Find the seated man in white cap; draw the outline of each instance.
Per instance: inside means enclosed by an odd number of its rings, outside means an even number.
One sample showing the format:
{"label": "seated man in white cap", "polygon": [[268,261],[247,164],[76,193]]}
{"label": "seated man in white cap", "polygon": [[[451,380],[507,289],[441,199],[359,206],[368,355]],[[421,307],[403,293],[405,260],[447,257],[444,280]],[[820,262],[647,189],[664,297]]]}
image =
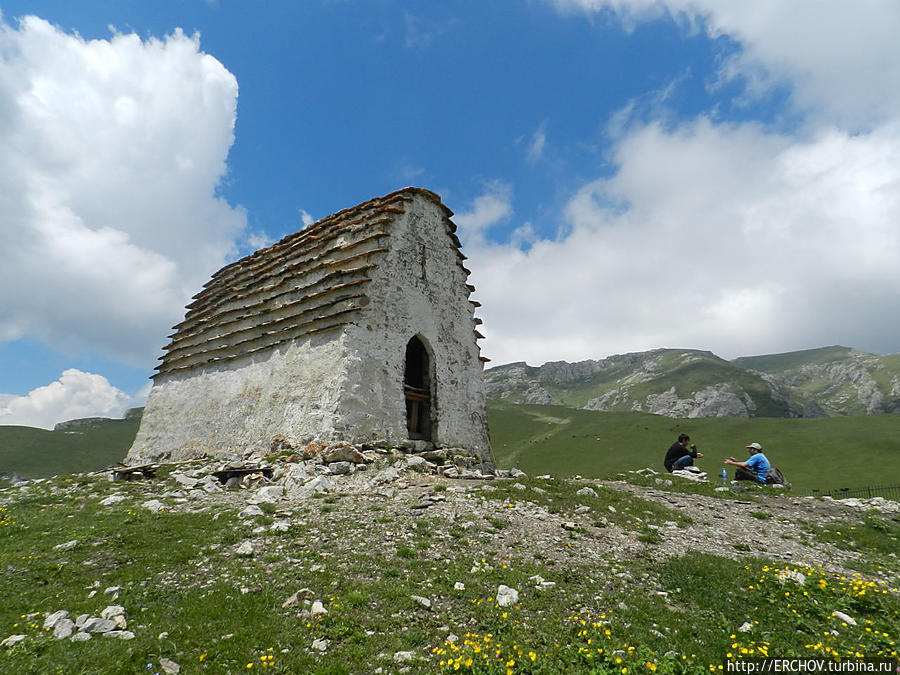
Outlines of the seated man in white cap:
{"label": "seated man in white cap", "polygon": [[770,463],[762,452],[762,446],[758,443],[754,442],[746,446],[751,455],[745,462],[735,460],[732,456],[725,460],[723,464],[735,466],[735,480],[745,480],[765,484],[766,482],[766,475],[770,469]]}

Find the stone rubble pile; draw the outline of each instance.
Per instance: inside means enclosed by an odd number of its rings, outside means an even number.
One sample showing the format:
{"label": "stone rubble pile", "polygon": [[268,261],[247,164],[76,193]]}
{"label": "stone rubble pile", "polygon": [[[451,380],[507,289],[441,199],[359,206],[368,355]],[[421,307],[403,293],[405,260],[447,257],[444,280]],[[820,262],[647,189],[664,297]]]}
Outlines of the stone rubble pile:
{"label": "stone rubble pile", "polygon": [[120,605],[111,605],[103,609],[99,617],[83,614],[72,620],[67,610],[59,610],[48,615],[44,622],[43,627],[46,632],[52,629],[54,638],[61,639],[69,639],[74,642],[89,641],[94,635],[127,640],[133,639],[135,635],[132,631],[126,630],[127,624],[125,609]]}
{"label": "stone rubble pile", "polygon": [[836,501],[843,505],[862,510],[874,509],[881,512],[890,513],[900,513],[900,502],[886,499],[879,496],[864,499],[854,498],[835,499],[830,496],[825,496],[821,499]]}
{"label": "stone rubble pile", "polygon": [[[380,448],[369,446],[358,447],[346,442],[327,443],[316,440],[298,448],[282,436],[275,436],[268,448],[250,448],[240,456],[215,457],[205,462],[197,460],[177,464],[169,479],[175,482],[175,489],[142,503],[141,507],[157,512],[166,509],[164,499],[171,498],[178,502],[185,501],[201,493],[212,494],[230,490],[247,490],[255,492],[248,500],[248,506],[238,514],[242,519],[262,515],[261,504],[275,504],[281,500],[297,501],[339,490],[354,493],[382,490],[405,475],[428,474],[454,479],[488,481],[498,478],[516,478],[526,476],[520,469],[497,470],[480,464],[476,456],[467,450],[456,448],[417,450],[414,445],[409,448]],[[103,499],[104,504],[113,504],[123,499],[118,494]],[[416,508],[425,509],[435,501],[424,500]],[[431,500],[440,500],[440,496],[432,495]]]}

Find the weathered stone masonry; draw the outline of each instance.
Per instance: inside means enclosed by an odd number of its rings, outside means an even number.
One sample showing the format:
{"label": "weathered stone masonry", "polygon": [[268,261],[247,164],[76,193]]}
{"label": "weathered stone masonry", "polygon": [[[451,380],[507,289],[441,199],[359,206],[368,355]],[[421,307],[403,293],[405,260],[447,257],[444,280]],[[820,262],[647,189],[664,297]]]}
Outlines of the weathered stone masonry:
{"label": "weathered stone masonry", "polygon": [[218,271],[193,301],[165,349],[128,462],[190,458],[209,453],[239,452],[250,447],[268,446],[276,435],[298,445],[313,440],[382,444],[465,448],[490,462],[484,403],[482,369],[472,291],[450,211],[428,190],[408,188],[340,212]]}

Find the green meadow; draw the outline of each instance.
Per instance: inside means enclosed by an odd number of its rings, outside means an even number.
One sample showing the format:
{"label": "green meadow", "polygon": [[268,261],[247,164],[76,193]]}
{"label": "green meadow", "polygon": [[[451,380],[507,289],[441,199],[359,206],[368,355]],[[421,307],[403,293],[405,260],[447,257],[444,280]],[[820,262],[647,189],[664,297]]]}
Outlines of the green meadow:
{"label": "green meadow", "polygon": [[[502,469],[517,466],[529,474],[602,478],[648,466],[661,471],[664,452],[681,432],[689,434],[705,457],[696,462],[714,478],[720,473],[724,457],[746,458],[746,444],[759,441],[771,463],[781,469],[797,491],[828,490],[900,483],[900,415],[847,416],[818,419],[753,418],[714,418],[676,419],[643,413],[588,411],[560,406],[530,405],[488,402],[488,417],[495,460]],[[48,431],[24,427],[0,426],[0,473],[35,478],[97,470],[122,461],[140,425],[137,413],[124,420],[102,420],[69,431]]]}
{"label": "green meadow", "polygon": [[134,439],[140,422],[140,414],[129,414],[124,420],[107,419],[99,420],[64,431],[55,431],[19,426],[0,426],[0,477],[17,475],[28,478],[39,478],[98,470],[121,461]]}
{"label": "green meadow", "polygon": [[711,418],[677,419],[636,412],[596,412],[558,406],[512,404],[489,402],[488,416],[495,459],[501,468],[516,466],[531,475],[547,474],[601,478],[647,466],[663,472],[662,461],[665,451],[680,433],[688,433],[704,457],[696,463],[714,478],[721,472],[723,460],[731,455],[741,460],[747,458],[746,444],[759,441],[773,465],[781,469],[795,490],[802,491],[900,484],[900,415],[847,416],[816,419],[752,418]]}

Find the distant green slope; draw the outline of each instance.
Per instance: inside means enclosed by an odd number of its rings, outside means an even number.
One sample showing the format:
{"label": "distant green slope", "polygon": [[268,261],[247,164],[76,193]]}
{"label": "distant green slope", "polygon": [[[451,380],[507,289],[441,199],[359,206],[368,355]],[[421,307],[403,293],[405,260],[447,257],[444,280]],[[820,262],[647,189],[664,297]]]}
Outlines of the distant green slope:
{"label": "distant green slope", "polygon": [[851,348],[836,345],[827,347],[784,353],[746,357],[734,358],[733,363],[739,366],[759,371],[771,373],[779,373],[809,365],[820,365],[848,358],[863,353]]}
{"label": "distant green slope", "polygon": [[122,460],[135,437],[140,423],[140,413],[130,411],[128,418],[121,420],[107,419],[86,421],[68,430],[52,431],[20,426],[0,426],[0,475],[35,478],[97,470],[114,464]]}
{"label": "distant green slope", "polygon": [[761,443],[768,458],[782,470],[797,490],[827,489],[900,483],[900,415],[838,417],[825,419],[729,418],[675,419],[642,413],[587,411],[559,406],[510,404],[492,402],[487,406],[494,456],[500,467],[517,466],[530,475],[549,474],[564,476],[606,477],[613,474],[649,466],[661,472],[664,452],[681,432],[689,434],[704,454],[698,464],[714,478],[721,472],[723,459],[731,455],[742,460],[747,456],[744,446],[753,441]]}

